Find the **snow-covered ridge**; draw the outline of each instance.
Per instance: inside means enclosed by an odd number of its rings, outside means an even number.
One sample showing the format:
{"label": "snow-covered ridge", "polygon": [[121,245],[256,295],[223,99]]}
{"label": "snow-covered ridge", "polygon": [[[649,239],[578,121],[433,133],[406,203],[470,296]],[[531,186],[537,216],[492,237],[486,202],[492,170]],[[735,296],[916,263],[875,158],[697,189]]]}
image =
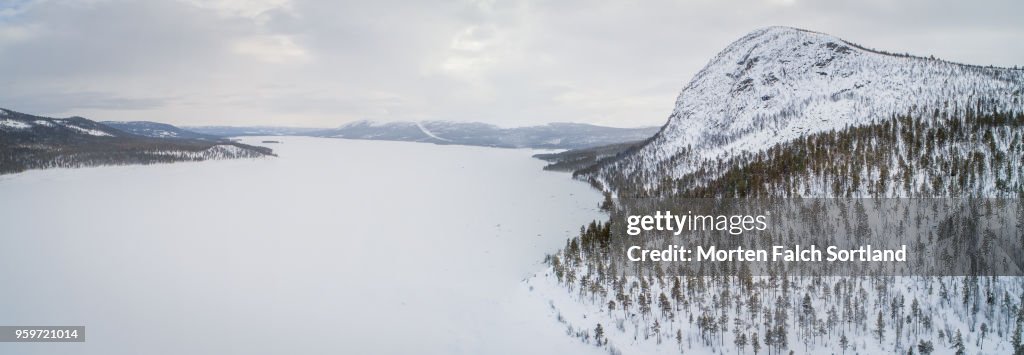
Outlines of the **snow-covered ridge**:
{"label": "snow-covered ridge", "polygon": [[80,127],[69,123],[66,121],[62,120],[58,122],[63,126],[83,134],[94,136],[98,136],[109,137],[114,135],[100,130]]}
{"label": "snow-covered ridge", "polygon": [[107,165],[148,164],[220,159],[255,158],[274,155],[272,149],[232,142],[220,138],[182,130],[170,125],[153,122],[113,122],[109,125],[80,117],[58,119],[22,113],[3,109],[0,121],[0,174],[16,173],[32,169],[67,168]]}
{"label": "snow-covered ridge", "polygon": [[31,125],[23,122],[10,119],[2,119],[0,122],[0,129],[26,129],[31,128]]}
{"label": "snow-covered ridge", "polygon": [[[7,118],[0,120],[0,130],[26,130],[34,128],[36,126],[50,127],[51,128],[57,124],[70,129],[78,133],[95,136],[104,136],[109,137],[114,135],[100,130],[80,127],[63,120],[54,120],[54,122],[44,120],[24,121]],[[4,110],[4,115],[8,115],[7,114]]]}
{"label": "snow-covered ridge", "polygon": [[180,138],[189,139],[218,140],[222,138],[216,136],[198,133],[168,124],[148,121],[103,121],[102,124],[106,125],[118,130],[134,135],[153,138]]}
{"label": "snow-covered ridge", "polygon": [[595,177],[600,181],[610,172],[630,176],[648,176],[647,183],[653,186],[661,177],[652,176],[659,165],[676,164],[668,171],[674,178],[692,171],[694,165],[672,160],[689,149],[690,158],[707,159],[729,156],[745,151],[760,151],[779,143],[810,134],[864,124],[887,118],[896,113],[927,112],[931,109],[948,107],[952,110],[974,107],[980,99],[1004,111],[1023,110],[1024,70],[974,66],[926,58],[892,55],[866,49],[831,35],[785,27],[771,27],[752,32],[731,44],[709,62],[680,93],[668,122],[652,141],[637,152],[613,164],[602,167]]}
{"label": "snow-covered ridge", "polygon": [[94,122],[80,117],[75,117],[68,119],[60,119],[29,115],[5,109],[0,109],[0,127],[0,131],[4,131],[13,133],[16,132],[23,134],[31,134],[38,128],[43,130],[39,132],[51,132],[55,129],[66,128],[74,133],[100,137],[114,137],[116,131],[102,125],[98,125]]}

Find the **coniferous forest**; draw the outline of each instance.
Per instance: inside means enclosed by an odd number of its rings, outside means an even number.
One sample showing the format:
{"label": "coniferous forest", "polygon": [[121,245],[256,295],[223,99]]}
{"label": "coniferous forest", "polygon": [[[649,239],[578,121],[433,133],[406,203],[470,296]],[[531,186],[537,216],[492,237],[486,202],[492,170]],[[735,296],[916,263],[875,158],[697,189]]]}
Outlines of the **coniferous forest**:
{"label": "coniferous forest", "polygon": [[[617,255],[621,241],[613,225],[622,221],[613,218],[610,222],[594,222],[586,226],[557,253],[548,256],[549,274],[541,279],[560,286],[568,294],[553,305],[569,334],[615,354],[624,349],[672,349],[678,353],[771,354],[802,353],[870,354],[879,353],[920,354],[1024,354],[1021,331],[1024,326],[1024,278],[1017,276],[974,274],[940,276],[923,274],[838,276],[812,275],[782,266],[754,272],[743,263],[705,263],[698,266],[664,269],[656,265],[637,274],[637,266]],[[590,183],[605,190],[611,185],[618,198],[608,198],[604,205],[613,211],[622,200],[633,198],[850,198],[855,199],[974,198],[1019,199],[1022,193],[1024,113],[999,111],[980,102],[974,107],[959,110],[945,109],[918,110],[866,125],[807,135],[755,153],[741,152],[728,158],[689,161],[697,167],[677,180],[667,178],[654,185],[631,180],[624,175]],[[662,166],[666,171],[686,157],[685,152]],[[589,314],[582,316],[567,310],[581,303]],[[576,176],[586,178],[596,165],[576,170]],[[1018,247],[1023,241],[1010,241],[1003,247]],[[922,249],[941,244],[937,241],[919,245]]]}

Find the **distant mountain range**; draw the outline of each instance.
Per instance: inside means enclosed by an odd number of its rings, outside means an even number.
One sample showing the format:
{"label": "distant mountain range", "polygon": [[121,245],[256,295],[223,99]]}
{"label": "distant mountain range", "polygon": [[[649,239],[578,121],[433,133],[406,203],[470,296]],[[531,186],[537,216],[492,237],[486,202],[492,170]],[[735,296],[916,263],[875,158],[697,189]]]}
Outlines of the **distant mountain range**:
{"label": "distant mountain range", "polygon": [[630,128],[616,128],[574,123],[555,123],[539,126],[504,128],[489,124],[439,121],[377,123],[366,121],[354,122],[334,129],[256,126],[204,126],[180,128],[173,125],[147,121],[93,121],[82,117],[50,118],[0,108],[0,174],[41,168],[152,163],[191,160],[256,157],[274,154],[269,148],[250,146],[231,141],[228,137],[245,136],[302,136],[353,139],[400,141],[510,148],[572,149],[588,148],[610,144],[636,142],[649,138],[658,131],[658,127]]}
{"label": "distant mountain range", "polygon": [[429,121],[414,122],[410,121],[388,122],[357,121],[333,129],[259,126],[192,126],[183,128],[193,133],[224,137],[247,136],[308,136],[330,138],[399,141],[511,148],[575,149],[642,140],[650,137],[658,131],[659,127],[625,128],[617,128],[575,123],[554,123],[536,126],[505,128],[490,124],[474,122]]}
{"label": "distant mountain range", "polygon": [[314,132],[323,131],[325,128],[289,127],[267,126],[183,126],[182,129],[195,133],[221,137],[261,136],[307,136]]}
{"label": "distant mountain range", "polygon": [[178,138],[208,140],[223,140],[224,136],[199,133],[184,129],[168,124],[146,121],[130,121],[126,122],[114,121],[104,121],[101,123],[119,130],[136,135],[154,138]]}
{"label": "distant mountain range", "polygon": [[489,124],[440,121],[378,123],[366,121],[359,121],[333,129],[307,133],[312,136],[353,139],[406,141],[442,144],[451,144],[511,148],[571,149],[642,140],[650,137],[658,131],[658,127],[628,128],[617,128],[575,123],[553,123],[545,125],[510,128],[504,128]]}
{"label": "distant mountain range", "polygon": [[271,149],[246,145],[215,137],[200,135],[171,126],[148,122],[104,124],[81,117],[53,118],[32,115],[0,108],[0,174],[13,173],[31,169],[109,165],[146,164],[182,161],[260,157],[274,154]]}

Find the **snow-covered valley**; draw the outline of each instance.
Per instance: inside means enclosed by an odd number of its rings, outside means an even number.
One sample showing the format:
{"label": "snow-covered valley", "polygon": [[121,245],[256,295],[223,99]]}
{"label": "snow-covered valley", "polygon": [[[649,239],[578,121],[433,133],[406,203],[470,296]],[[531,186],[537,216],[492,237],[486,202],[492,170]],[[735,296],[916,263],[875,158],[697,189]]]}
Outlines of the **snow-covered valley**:
{"label": "snow-covered valley", "polygon": [[[543,256],[556,250],[587,221],[606,218],[596,208],[602,195],[565,174],[542,171],[543,162],[530,157],[532,151],[390,142],[288,137],[273,137],[283,143],[270,145],[280,157],[156,165],[43,170],[0,176],[0,280],[0,321],[16,325],[85,325],[88,333],[86,343],[0,343],[0,353],[37,354],[369,354],[528,354],[602,353],[600,349],[566,336],[544,297],[538,295],[522,280],[544,269]],[[243,142],[259,145],[263,138],[251,137]]]}

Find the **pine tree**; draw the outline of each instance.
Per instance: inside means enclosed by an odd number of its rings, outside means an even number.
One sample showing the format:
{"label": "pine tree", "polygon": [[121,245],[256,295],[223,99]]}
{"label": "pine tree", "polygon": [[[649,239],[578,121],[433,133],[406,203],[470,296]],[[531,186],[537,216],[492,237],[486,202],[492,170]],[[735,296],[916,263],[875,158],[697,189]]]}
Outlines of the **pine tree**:
{"label": "pine tree", "polygon": [[680,277],[673,277],[673,285],[670,292],[672,298],[675,302],[677,308],[676,309],[678,312],[678,305],[683,301],[683,295],[681,285]]}
{"label": "pine tree", "polygon": [[638,304],[641,315],[645,317],[650,313],[650,301],[646,295],[642,291],[638,297]]}
{"label": "pine tree", "polygon": [[664,293],[659,294],[659,307],[662,314],[665,318],[670,320],[674,317],[672,312],[673,310],[672,304]]}
{"label": "pine tree", "polygon": [[742,353],[747,343],[747,339],[745,333],[739,332],[734,341],[734,342],[737,347],[737,353]]}
{"label": "pine tree", "polygon": [[918,345],[918,349],[920,354],[924,355],[928,355],[932,353],[934,351],[934,347],[931,341],[929,341],[921,340]]}
{"label": "pine tree", "polygon": [[969,285],[968,280],[964,280],[962,291],[962,305],[967,306],[970,299],[970,289]]}
{"label": "pine tree", "polygon": [[788,338],[786,329],[784,324],[782,324],[777,327],[776,332],[776,339],[775,344],[779,350],[783,349],[788,347]]}
{"label": "pine tree", "polygon": [[879,344],[883,343],[885,332],[885,323],[883,313],[879,311],[876,322],[876,327],[874,332],[876,336],[879,340]]}
{"label": "pine tree", "polygon": [[983,349],[984,347],[984,341],[987,331],[988,333],[988,328],[987,323],[983,322],[980,326],[980,343],[979,348]]}
{"label": "pine tree", "polygon": [[661,338],[661,334],[660,329],[661,331],[661,325],[657,319],[655,319],[655,320],[652,327],[652,331],[655,332],[657,340],[657,344],[661,344],[662,339]]}
{"label": "pine tree", "polygon": [[742,263],[739,270],[739,275],[740,282],[744,289],[749,292],[753,287],[753,276],[748,263]]}
{"label": "pine tree", "polygon": [[1022,326],[1024,326],[1024,311],[1022,311],[1018,316],[1015,329],[1012,338],[1011,343],[1013,347],[1014,351],[1014,355],[1024,355],[1024,344],[1022,340]]}
{"label": "pine tree", "polygon": [[955,355],[965,355],[965,346],[963,340],[962,334],[959,329],[958,329],[952,343],[951,349],[955,349]]}
{"label": "pine tree", "polygon": [[676,337],[677,344],[679,347],[682,351],[683,339],[681,330],[678,330],[677,328]]}
{"label": "pine tree", "polygon": [[845,334],[846,333],[842,334],[840,340],[839,339],[839,344],[842,350],[844,355],[846,353],[844,352],[848,349],[849,345],[849,340]]}
{"label": "pine tree", "polygon": [[600,346],[605,342],[604,337],[604,330],[601,324],[599,322],[595,328],[595,336],[596,346]]}
{"label": "pine tree", "polygon": [[828,331],[830,335],[838,323],[838,312],[834,306],[829,309],[827,313],[827,317],[826,322]]}

